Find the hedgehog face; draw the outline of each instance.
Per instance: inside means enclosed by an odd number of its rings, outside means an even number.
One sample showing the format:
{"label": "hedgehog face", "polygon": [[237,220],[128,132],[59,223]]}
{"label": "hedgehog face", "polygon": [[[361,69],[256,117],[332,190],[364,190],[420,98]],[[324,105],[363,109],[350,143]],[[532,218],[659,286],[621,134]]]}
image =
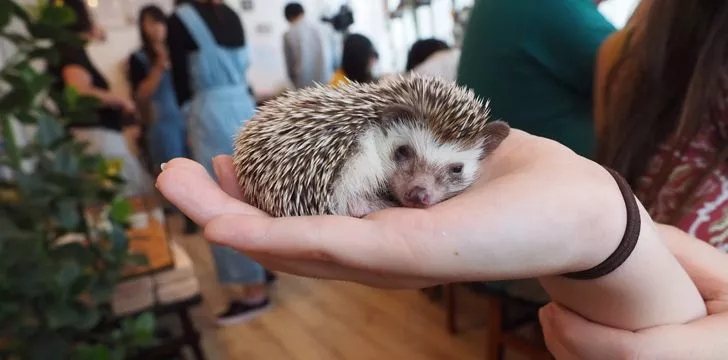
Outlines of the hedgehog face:
{"label": "hedgehog face", "polygon": [[454,144],[442,144],[437,142],[429,131],[421,126],[403,123],[392,127],[377,141],[381,147],[380,160],[389,171],[387,187],[396,202],[405,207],[420,208],[426,208],[450,198],[464,191],[477,179],[480,161],[483,152],[481,148],[463,148]]}

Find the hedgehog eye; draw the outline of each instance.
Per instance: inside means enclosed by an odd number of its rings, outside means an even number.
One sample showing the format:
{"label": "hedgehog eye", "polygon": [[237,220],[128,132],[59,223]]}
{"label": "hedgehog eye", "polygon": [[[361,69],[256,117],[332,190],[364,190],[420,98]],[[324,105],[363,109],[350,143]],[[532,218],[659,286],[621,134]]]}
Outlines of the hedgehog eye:
{"label": "hedgehog eye", "polygon": [[455,163],[457,164],[452,164],[449,166],[449,170],[451,174],[453,174],[458,175],[462,173],[464,167],[462,163]]}
{"label": "hedgehog eye", "polygon": [[411,147],[406,145],[402,145],[402,146],[397,147],[394,153],[394,157],[395,161],[399,162],[404,161],[409,159],[413,156],[414,152],[414,151]]}

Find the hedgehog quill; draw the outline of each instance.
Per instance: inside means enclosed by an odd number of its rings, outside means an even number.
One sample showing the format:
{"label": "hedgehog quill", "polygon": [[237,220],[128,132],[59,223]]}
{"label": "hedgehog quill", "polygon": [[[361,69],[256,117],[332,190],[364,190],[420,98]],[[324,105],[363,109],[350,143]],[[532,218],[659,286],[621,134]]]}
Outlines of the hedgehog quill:
{"label": "hedgehog quill", "polygon": [[510,132],[510,127],[503,121],[489,121],[489,107],[469,90],[440,79],[408,74],[368,84],[353,83],[337,87],[319,85],[310,88],[289,92],[260,107],[255,116],[243,124],[234,141],[234,164],[245,201],[273,216],[338,215],[362,217],[379,210],[392,207],[427,208],[463,192],[476,181],[480,171],[480,161],[495,150]]}

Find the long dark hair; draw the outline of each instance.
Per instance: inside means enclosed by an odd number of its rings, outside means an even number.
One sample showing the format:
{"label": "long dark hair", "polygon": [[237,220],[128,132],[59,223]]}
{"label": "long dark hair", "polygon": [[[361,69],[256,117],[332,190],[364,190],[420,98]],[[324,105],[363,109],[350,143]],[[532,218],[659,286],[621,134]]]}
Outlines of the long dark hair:
{"label": "long dark hair", "polygon": [[147,56],[150,62],[155,62],[157,54],[152,47],[151,41],[148,35],[144,30],[144,26],[143,25],[145,18],[150,17],[153,21],[166,24],[166,15],[162,9],[155,5],[147,5],[141,9],[137,20],[139,33],[140,33],[142,45],[142,50]]}
{"label": "long dark hair", "polygon": [[647,13],[634,24],[620,58],[608,74],[605,95],[604,133],[598,146],[597,161],[617,170],[634,186],[645,171],[649,160],[660,144],[670,140],[680,144],[695,136],[703,125],[712,120],[709,111],[721,90],[720,75],[728,63],[728,2],[708,0],[652,0]]}
{"label": "long dark hair", "polygon": [[431,38],[427,39],[422,39],[415,42],[409,50],[405,71],[410,71],[427,60],[430,56],[439,51],[446,50],[450,48],[445,42],[435,38]]}
{"label": "long dark hair", "polygon": [[344,73],[350,80],[363,83],[373,81],[373,76],[369,67],[370,62],[372,58],[378,58],[378,54],[375,49],[373,44],[367,37],[360,34],[350,34],[345,38],[343,47],[342,60],[342,68]]}

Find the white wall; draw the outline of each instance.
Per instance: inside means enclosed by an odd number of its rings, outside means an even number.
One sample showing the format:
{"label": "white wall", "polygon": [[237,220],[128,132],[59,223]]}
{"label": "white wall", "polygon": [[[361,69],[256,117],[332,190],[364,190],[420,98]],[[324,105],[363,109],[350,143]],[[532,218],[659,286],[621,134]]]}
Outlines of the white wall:
{"label": "white wall", "polygon": [[614,24],[618,28],[623,27],[636,7],[640,0],[608,0],[601,3],[599,7],[604,16]]}
{"label": "white wall", "polygon": [[[318,21],[323,14],[329,15],[345,2],[349,3],[354,12],[355,22],[350,31],[367,35],[375,44],[380,54],[380,65],[383,72],[399,71],[403,68],[408,48],[417,38],[417,31],[421,37],[435,36],[446,40],[451,40],[452,20],[450,12],[451,0],[433,0],[432,9],[425,7],[418,11],[419,29],[415,28],[413,17],[409,14],[400,20],[390,22],[386,15],[385,0],[300,0],[313,20]],[[240,0],[225,0],[229,5],[241,15],[249,45],[251,60],[251,68],[248,76],[252,87],[260,94],[267,94],[289,85],[286,78],[281,39],[288,26],[283,16],[283,7],[291,0],[253,0],[253,10],[243,12]],[[107,27],[108,40],[104,43],[90,45],[89,52],[95,63],[108,78],[114,91],[124,95],[128,95],[128,86],[124,74],[126,58],[140,45],[135,24],[125,24],[124,11],[134,16],[142,4],[155,3],[166,9],[171,9],[172,0],[121,0],[117,9],[110,5],[116,0],[97,0],[101,24]],[[608,0],[601,5],[600,10],[618,27],[622,27],[639,0]],[[473,1],[458,0],[459,6]]]}
{"label": "white wall", "polygon": [[[241,0],[226,0],[226,3],[240,14],[246,34],[250,55],[251,67],[247,76],[256,94],[265,95],[275,92],[289,85],[285,70],[282,46],[282,37],[288,26],[283,14],[284,5],[290,0],[254,0],[252,11],[243,11]],[[100,10],[104,3],[109,4],[109,0],[98,1],[98,17],[100,24],[106,28],[108,37],[106,43],[96,43],[89,46],[89,54],[98,67],[107,77],[114,91],[127,96],[129,89],[124,73],[128,56],[139,47],[139,35],[135,24],[125,25],[120,17],[111,17],[119,9],[108,5],[108,11]],[[309,16],[318,19],[323,13],[337,10],[341,0],[300,0]],[[142,5],[148,3],[156,3],[166,10],[171,8],[172,0],[129,0],[124,10],[135,14]]]}

